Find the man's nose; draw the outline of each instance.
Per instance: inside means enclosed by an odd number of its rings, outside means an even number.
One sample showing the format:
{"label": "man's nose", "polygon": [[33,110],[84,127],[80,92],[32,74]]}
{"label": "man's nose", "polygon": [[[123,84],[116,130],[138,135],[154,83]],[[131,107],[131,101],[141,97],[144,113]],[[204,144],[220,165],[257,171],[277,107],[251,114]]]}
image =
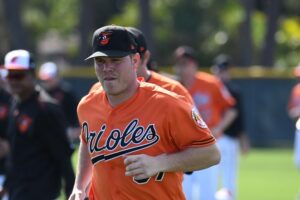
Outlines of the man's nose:
{"label": "man's nose", "polygon": [[113,69],[112,68],[112,63],[111,62],[107,62],[103,64],[103,70],[105,71]]}

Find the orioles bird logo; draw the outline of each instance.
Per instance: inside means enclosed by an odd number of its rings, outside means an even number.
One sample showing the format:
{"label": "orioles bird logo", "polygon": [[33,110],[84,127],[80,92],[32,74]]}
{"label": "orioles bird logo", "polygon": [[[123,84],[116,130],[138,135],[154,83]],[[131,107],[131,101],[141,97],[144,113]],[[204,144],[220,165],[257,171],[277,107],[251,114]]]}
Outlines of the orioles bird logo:
{"label": "orioles bird logo", "polygon": [[193,119],[196,123],[198,125],[202,128],[208,128],[206,124],[201,117],[198,112],[198,109],[197,111],[194,107],[192,110],[192,117]]}
{"label": "orioles bird logo", "polygon": [[32,123],[32,119],[29,116],[24,115],[20,116],[20,117],[18,121],[18,127],[20,132],[24,134],[29,128]]}
{"label": "orioles bird logo", "polygon": [[110,32],[103,32],[101,33],[100,33],[98,37],[99,43],[101,45],[107,45],[109,43],[110,39],[110,36],[113,34]]}
{"label": "orioles bird logo", "polygon": [[13,63],[17,62],[18,57],[14,57],[11,59],[11,63]]}

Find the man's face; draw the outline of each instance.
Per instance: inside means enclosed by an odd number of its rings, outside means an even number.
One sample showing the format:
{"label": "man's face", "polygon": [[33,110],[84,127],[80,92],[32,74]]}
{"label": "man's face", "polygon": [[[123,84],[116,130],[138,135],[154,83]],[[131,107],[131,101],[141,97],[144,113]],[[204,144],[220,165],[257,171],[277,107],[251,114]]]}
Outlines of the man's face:
{"label": "man's face", "polygon": [[98,57],[94,58],[96,76],[101,83],[104,89],[108,95],[115,95],[126,94],[131,88],[135,87],[136,79],[136,70],[139,60],[138,54],[134,54],[136,55],[121,57]]}
{"label": "man's face", "polygon": [[191,78],[189,77],[193,77],[197,70],[197,67],[191,59],[183,57],[176,60],[175,67],[175,72],[179,79],[184,81],[185,80]]}
{"label": "man's face", "polygon": [[23,70],[9,70],[7,75],[6,77],[8,85],[8,88],[9,90],[13,95],[24,96],[31,92],[32,92],[33,88],[34,88],[35,80],[33,73],[29,71]]}
{"label": "man's face", "polygon": [[59,79],[57,78],[50,78],[52,79],[44,80],[40,80],[40,82],[41,86],[47,90],[50,90],[57,87],[59,84]]}

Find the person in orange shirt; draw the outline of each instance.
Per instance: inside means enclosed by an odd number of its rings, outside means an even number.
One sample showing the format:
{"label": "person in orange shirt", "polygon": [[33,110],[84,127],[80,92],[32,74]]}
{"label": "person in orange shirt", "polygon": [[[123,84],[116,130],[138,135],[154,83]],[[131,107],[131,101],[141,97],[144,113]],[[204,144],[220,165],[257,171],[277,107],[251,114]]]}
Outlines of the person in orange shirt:
{"label": "person in orange shirt", "polygon": [[296,127],[295,135],[294,150],[294,159],[296,167],[300,170],[300,119],[300,82],[299,84],[300,76],[300,65],[298,65],[294,70],[294,74],[298,82],[292,89],[288,105],[288,113],[291,119],[295,121]]}
{"label": "person in orange shirt", "polygon": [[[186,87],[194,99],[195,105],[206,123],[218,141],[221,141],[222,135],[224,131],[233,121],[237,115],[237,111],[234,107],[235,101],[221,81],[216,77],[210,74],[203,72],[198,72],[198,65],[194,50],[188,46],[180,46],[175,51],[175,57],[176,61],[175,66],[175,70],[180,82]],[[218,188],[218,176],[219,170],[217,166],[208,169],[195,172],[190,176],[186,176],[183,184],[185,192],[189,199],[198,199],[211,200],[215,199],[215,194]],[[222,157],[222,146],[219,142],[219,147]]]}
{"label": "person in orange shirt", "polygon": [[[97,78],[101,83],[103,89],[90,91],[79,103],[77,111],[82,130],[76,179],[70,200],[83,200],[87,195],[90,200],[133,199],[161,199],[168,200],[185,199],[182,189],[182,172],[206,168],[219,163],[220,155],[213,136],[200,116],[193,110],[191,105],[182,100],[179,95],[149,83],[138,81],[136,73],[140,57],[137,51],[137,46],[132,35],[124,27],[112,25],[99,28],[95,31],[93,37],[93,54],[86,59],[93,59]],[[85,195],[85,189],[90,182],[89,193]]]}

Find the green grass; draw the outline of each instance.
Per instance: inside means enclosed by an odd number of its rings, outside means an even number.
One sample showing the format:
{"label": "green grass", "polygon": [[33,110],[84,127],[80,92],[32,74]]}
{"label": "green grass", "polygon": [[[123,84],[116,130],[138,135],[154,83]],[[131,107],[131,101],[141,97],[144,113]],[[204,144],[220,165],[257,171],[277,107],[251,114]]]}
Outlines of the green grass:
{"label": "green grass", "polygon": [[[249,154],[241,156],[240,163],[240,169],[238,183],[238,200],[299,200],[297,198],[297,194],[300,193],[300,171],[297,171],[294,165],[293,158],[293,153],[292,149],[252,149]],[[76,168],[77,158],[77,151],[75,151],[73,157],[74,170]],[[60,198],[62,200],[65,198]]]}
{"label": "green grass", "polygon": [[240,164],[240,170],[238,184],[238,194],[239,200],[293,200],[297,199],[297,195],[300,191],[300,171],[297,171],[294,165],[293,158],[293,151],[290,149],[253,149],[249,154],[241,157]]}

